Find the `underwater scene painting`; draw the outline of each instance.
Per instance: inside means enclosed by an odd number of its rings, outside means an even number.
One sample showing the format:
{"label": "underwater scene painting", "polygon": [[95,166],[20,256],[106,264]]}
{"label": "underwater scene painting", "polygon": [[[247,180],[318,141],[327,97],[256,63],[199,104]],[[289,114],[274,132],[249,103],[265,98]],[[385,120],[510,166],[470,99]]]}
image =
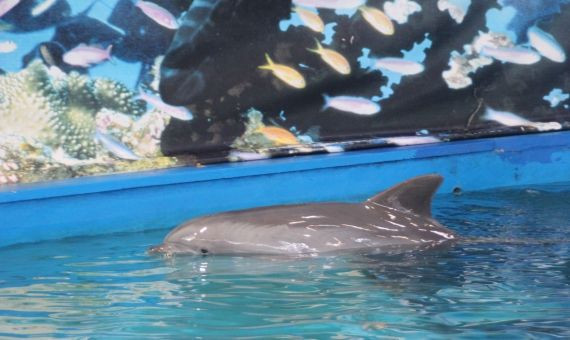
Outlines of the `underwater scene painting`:
{"label": "underwater scene painting", "polygon": [[0,0],[0,186],[93,175],[233,161],[241,161],[310,153],[334,153],[364,148],[446,142],[451,140],[570,129],[570,67],[566,52],[570,50],[570,0],[231,0]]}

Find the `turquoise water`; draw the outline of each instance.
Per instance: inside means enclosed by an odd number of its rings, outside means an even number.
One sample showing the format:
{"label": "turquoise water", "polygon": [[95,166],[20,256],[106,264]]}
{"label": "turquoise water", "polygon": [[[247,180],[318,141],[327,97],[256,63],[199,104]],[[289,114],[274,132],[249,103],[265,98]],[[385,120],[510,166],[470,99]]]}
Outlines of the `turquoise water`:
{"label": "turquoise water", "polygon": [[411,253],[373,258],[340,256],[293,260],[256,257],[182,257],[167,259],[146,256],[146,248],[161,241],[167,230],[80,238],[0,248],[0,337],[145,338],[201,337],[206,338],[374,338],[521,338],[570,337],[570,185],[553,185],[528,189],[517,189],[437,196],[434,209],[438,219],[462,235],[473,237],[494,237],[494,240],[465,242],[449,249],[428,253]]}

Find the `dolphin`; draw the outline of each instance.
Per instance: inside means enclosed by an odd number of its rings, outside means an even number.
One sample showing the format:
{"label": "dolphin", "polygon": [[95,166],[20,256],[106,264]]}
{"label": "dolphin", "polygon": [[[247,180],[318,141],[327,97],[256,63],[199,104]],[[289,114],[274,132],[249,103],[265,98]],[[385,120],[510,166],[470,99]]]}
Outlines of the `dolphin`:
{"label": "dolphin", "polygon": [[434,194],[444,179],[436,173],[413,178],[392,187],[360,203],[342,203],[336,202],[273,206],[228,212],[196,218],[183,223],[168,234],[162,244],[149,249],[149,253],[162,253],[168,256],[178,254],[275,255],[312,256],[342,251],[359,252],[369,254],[391,253],[395,250],[404,250],[420,248],[431,248],[453,243],[457,238],[455,233],[438,222],[431,216],[431,202]]}

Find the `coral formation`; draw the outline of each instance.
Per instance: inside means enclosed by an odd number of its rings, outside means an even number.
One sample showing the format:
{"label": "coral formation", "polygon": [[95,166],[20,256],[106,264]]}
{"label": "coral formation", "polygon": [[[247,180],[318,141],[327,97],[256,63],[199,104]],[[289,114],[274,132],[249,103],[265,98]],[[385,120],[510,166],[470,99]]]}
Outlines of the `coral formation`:
{"label": "coral formation", "polygon": [[493,58],[483,55],[481,51],[484,46],[495,47],[513,47],[514,44],[507,35],[504,34],[491,32],[487,33],[479,32],[479,36],[475,37],[472,43],[464,46],[464,53],[462,54],[456,51],[452,51],[449,63],[450,69],[442,72],[442,77],[451,89],[461,89],[472,85],[473,81],[469,75],[481,68],[493,64]]}
{"label": "coral formation", "polygon": [[34,182],[38,181],[72,177],[71,169],[63,166],[51,157],[52,151],[47,147],[35,139],[26,137],[6,134],[7,135],[0,135],[0,185],[17,183]]}
{"label": "coral formation", "polygon": [[146,112],[146,106],[145,101],[135,100],[136,94],[129,90],[126,86],[111,79],[96,79],[93,83],[93,92],[99,105],[98,106],[99,110],[105,108],[116,111],[126,113],[130,115],[139,116]]}
{"label": "coral formation", "polygon": [[[0,184],[42,181],[103,173],[151,169],[174,166],[178,164],[177,158],[163,157],[160,151],[160,136],[171,118],[155,110],[147,112],[145,102],[136,99],[136,95],[121,83],[108,79],[92,79],[87,76],[74,72],[67,74],[56,68],[48,68],[39,61],[34,61],[18,73],[8,73],[0,76],[0,124]],[[111,135],[141,157],[153,158],[132,162],[120,161],[94,138],[96,131]]]}
{"label": "coral formation", "polygon": [[93,138],[96,114],[104,109],[119,111],[135,116],[142,115],[146,108],[144,102],[134,100],[135,95],[123,85],[108,79],[102,79],[92,80],[87,76],[72,71],[69,75],[61,74],[57,77],[52,77],[48,69],[39,61],[34,61],[26,68],[19,72],[0,76],[0,118],[4,124],[0,129],[0,133],[8,133],[30,138],[36,138],[41,142],[54,147],[61,147],[71,156],[78,159],[88,159],[96,156],[96,144]]}
{"label": "coral formation", "polygon": [[57,97],[57,92],[50,84],[49,77],[44,66],[40,62],[32,64],[27,68],[17,73],[7,73],[0,76],[0,122],[0,134],[12,134],[25,137],[36,138],[47,141],[57,138],[51,126],[51,121],[55,115],[55,110],[61,105],[61,101]]}
{"label": "coral formation", "polygon": [[55,180],[93,175],[166,168],[181,164],[177,158],[160,156],[142,159],[138,161],[127,161],[117,160],[104,152],[99,152],[97,158],[82,160],[73,158],[66,154],[63,148],[53,149],[32,138],[5,134],[0,136],[0,185]]}
{"label": "coral formation", "polygon": [[163,114],[157,110],[153,110],[136,119],[129,115],[107,109],[103,109],[97,114],[96,121],[96,125],[98,130],[115,137],[131,149],[136,154],[142,157],[161,157],[160,144],[160,139],[162,132],[165,128],[170,120],[170,116]]}

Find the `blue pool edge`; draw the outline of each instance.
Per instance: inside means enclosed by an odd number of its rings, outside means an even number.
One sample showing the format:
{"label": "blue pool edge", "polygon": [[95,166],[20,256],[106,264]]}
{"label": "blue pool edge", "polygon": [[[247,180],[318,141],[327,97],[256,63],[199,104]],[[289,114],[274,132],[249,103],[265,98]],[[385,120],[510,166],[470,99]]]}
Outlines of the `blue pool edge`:
{"label": "blue pool edge", "polygon": [[238,163],[217,164],[200,168],[188,167],[133,173],[87,177],[44,183],[7,186],[0,189],[0,246],[77,236],[172,227],[188,218],[221,211],[249,208],[257,206],[317,201],[341,201],[370,196],[402,180],[426,173],[438,173],[446,177],[439,193],[448,193],[455,190],[470,191],[521,185],[532,185],[570,181],[570,132],[560,132],[489,138],[409,146],[381,148],[333,154],[311,155]]}

